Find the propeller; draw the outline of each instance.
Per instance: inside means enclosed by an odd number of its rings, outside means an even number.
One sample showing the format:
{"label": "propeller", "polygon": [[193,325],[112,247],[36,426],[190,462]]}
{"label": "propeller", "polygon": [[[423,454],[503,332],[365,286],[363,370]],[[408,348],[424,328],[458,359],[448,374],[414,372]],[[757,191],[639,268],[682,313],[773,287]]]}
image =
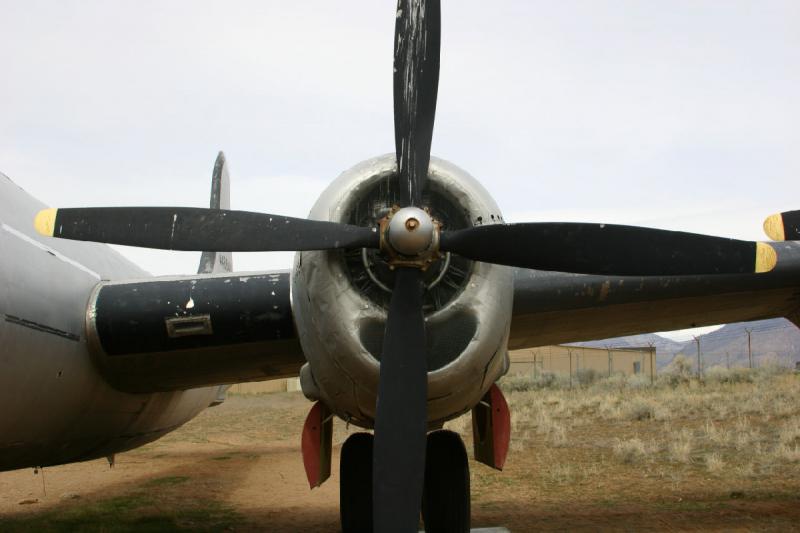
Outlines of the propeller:
{"label": "propeller", "polygon": [[294,251],[368,247],[376,249],[379,245],[379,235],[376,229],[322,221],[309,220],[255,212],[201,208],[171,207],[102,207],[86,208],[46,209],[37,214],[34,224],[38,232],[44,235],[63,238],[160,249],[191,251]]}
{"label": "propeller", "polygon": [[[422,310],[422,276],[419,268],[401,268],[397,274],[387,319],[380,370],[373,450],[373,518],[375,531],[416,531],[419,522],[425,466],[427,422],[427,371],[424,316]],[[427,178],[438,89],[440,42],[440,0],[399,0],[396,14],[393,81],[395,140],[398,173],[400,186],[407,185],[408,205],[419,206]],[[434,224],[427,224],[426,212],[408,206],[405,213],[398,211],[390,224],[388,237],[397,250],[424,252],[433,239],[416,239],[427,227],[433,236]],[[404,223],[397,229],[399,219]]]}
{"label": "propeller", "polygon": [[[440,0],[398,0],[394,45],[394,115],[396,156],[401,195],[407,205],[382,222],[380,229],[241,211],[171,207],[134,207],[47,209],[38,213],[34,225],[41,234],[55,237],[163,249],[207,251],[245,251],[322,250],[346,248],[380,248],[397,271],[386,324],[376,408],[373,475],[374,526],[377,531],[416,531],[419,519],[425,463],[427,420],[427,379],[425,323],[422,307],[422,268],[439,257],[439,251],[455,253],[474,260],[524,268],[581,273],[647,276],[671,275],[730,274],[771,271],[777,261],[776,251],[768,244],[631,226],[560,222],[488,225],[444,232],[422,207],[422,193],[427,181],[438,88],[440,40]],[[784,236],[785,216],[780,222],[780,236]]]}
{"label": "propeller", "polygon": [[440,233],[440,248],[474,260],[525,268],[589,274],[606,274],[640,276],[757,273],[769,271],[775,266],[777,259],[774,249],[767,244],[689,233],[631,226],[605,224],[548,222],[487,225]]}
{"label": "propeller", "polygon": [[401,184],[407,184],[408,205],[420,206],[421,194],[427,179],[438,90],[440,51],[440,0],[399,0],[397,6],[394,45],[394,69],[393,82],[395,141],[398,170]]}
{"label": "propeller", "polygon": [[776,241],[793,240],[800,240],[800,210],[795,210],[774,214],[768,217],[763,224],[765,233],[772,239]]}
{"label": "propeller", "polygon": [[427,422],[427,372],[425,326],[422,305],[423,286],[421,269],[400,267],[397,272],[389,310],[380,365],[380,375],[374,431],[373,456],[373,510],[374,530],[379,532],[392,531],[405,532],[418,530],[425,466]]}

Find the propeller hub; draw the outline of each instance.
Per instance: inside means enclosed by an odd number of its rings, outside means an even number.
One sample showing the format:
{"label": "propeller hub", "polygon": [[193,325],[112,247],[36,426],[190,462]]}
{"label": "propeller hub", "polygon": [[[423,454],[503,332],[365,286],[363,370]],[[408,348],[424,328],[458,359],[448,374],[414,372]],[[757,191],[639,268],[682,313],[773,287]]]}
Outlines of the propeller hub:
{"label": "propeller hub", "polygon": [[425,270],[439,258],[439,245],[440,223],[432,218],[428,211],[415,207],[400,208],[395,205],[388,215],[380,221],[380,249],[387,257],[387,262],[392,270],[397,267],[412,267]]}
{"label": "propeller hub", "polygon": [[387,231],[388,242],[395,251],[405,256],[413,257],[429,249],[433,241],[435,226],[432,218],[425,210],[415,207],[407,207],[398,210],[389,221]]}

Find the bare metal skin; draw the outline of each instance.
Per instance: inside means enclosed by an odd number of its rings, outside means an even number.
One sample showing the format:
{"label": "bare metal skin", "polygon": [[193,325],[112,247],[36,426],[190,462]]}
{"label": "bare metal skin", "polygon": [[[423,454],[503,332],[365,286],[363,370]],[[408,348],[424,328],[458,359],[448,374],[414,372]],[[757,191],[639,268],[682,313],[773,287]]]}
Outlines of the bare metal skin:
{"label": "bare metal skin", "polygon": [[37,211],[45,207],[0,173],[0,249],[3,255],[0,270],[0,451],[0,470],[65,463],[100,457],[139,446],[156,439],[186,422],[210,404],[217,397],[218,387],[147,394],[128,394],[113,389],[100,375],[91,360],[84,328],[87,301],[94,287],[102,280],[150,277],[106,245],[44,238],[35,232],[31,222]]}
{"label": "bare metal skin", "polygon": [[[314,251],[297,253],[292,280],[293,310],[300,340],[309,363],[301,372],[301,383],[305,394],[312,399],[321,399],[340,417],[362,427],[372,427],[380,365],[359,340],[359,330],[367,320],[385,321],[386,311],[372,303],[353,287],[336,252]],[[457,313],[470,313],[477,319],[478,329],[460,356],[446,366],[428,374],[428,421],[432,428],[470,409],[508,368],[506,343],[511,320],[513,293],[512,268],[476,262],[465,290],[444,308],[426,317],[429,335],[436,335],[431,324],[452,320]],[[310,212],[310,219],[344,222],[345,208],[365,189],[395,172],[395,156],[391,154],[366,161],[345,172],[327,188]],[[456,201],[469,213],[471,220],[501,221],[499,208],[481,185],[464,171],[443,160],[432,159],[429,181],[451,192]]]}

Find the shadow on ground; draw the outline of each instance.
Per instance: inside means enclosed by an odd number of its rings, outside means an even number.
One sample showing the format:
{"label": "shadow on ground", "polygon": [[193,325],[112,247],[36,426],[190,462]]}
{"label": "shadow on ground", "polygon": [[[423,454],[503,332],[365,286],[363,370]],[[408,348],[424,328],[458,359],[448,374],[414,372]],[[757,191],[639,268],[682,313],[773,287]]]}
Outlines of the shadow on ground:
{"label": "shadow on ground", "polygon": [[[338,531],[338,508],[333,504],[312,507],[300,499],[292,505],[273,505],[265,492],[262,502],[249,506],[232,504],[226,489],[245,479],[251,459],[234,457],[225,461],[226,467],[220,469],[217,457],[197,457],[199,468],[193,477],[184,475],[185,468],[175,468],[132,485],[120,484],[82,497],[80,501],[64,502],[42,512],[22,512],[0,517],[0,530],[9,532],[26,531],[85,531],[89,532],[152,531],[243,531],[329,532]],[[513,531],[741,531],[790,531],[800,529],[800,497],[787,494],[748,495],[738,495],[728,501],[710,498],[706,495],[689,495],[681,502],[652,501],[601,505],[538,505],[534,502],[474,502],[473,527],[504,526]],[[220,477],[204,481],[201,475],[213,473]]]}

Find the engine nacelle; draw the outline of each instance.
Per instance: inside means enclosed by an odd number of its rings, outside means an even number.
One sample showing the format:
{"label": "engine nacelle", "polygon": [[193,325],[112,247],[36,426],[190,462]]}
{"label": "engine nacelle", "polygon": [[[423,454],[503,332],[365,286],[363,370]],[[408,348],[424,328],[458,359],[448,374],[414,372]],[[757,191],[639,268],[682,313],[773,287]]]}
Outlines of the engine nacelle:
{"label": "engine nacelle", "polygon": [[[372,427],[379,379],[379,361],[394,274],[378,251],[353,250],[349,251],[309,251],[296,253],[292,281],[292,305],[297,331],[308,362],[301,371],[301,385],[307,397],[325,402],[332,411],[345,420],[362,427]],[[428,373],[428,420],[432,428],[472,408],[508,367],[507,342],[512,309],[513,287],[512,270],[507,267],[478,262],[448,254],[425,270],[424,310],[426,323]],[[375,225],[399,200],[395,158],[392,154],[365,161],[345,172],[329,186],[311,210],[309,218],[364,226]],[[427,189],[422,202],[446,230],[503,222],[500,211],[485,189],[464,171],[443,160],[432,158]]]}

